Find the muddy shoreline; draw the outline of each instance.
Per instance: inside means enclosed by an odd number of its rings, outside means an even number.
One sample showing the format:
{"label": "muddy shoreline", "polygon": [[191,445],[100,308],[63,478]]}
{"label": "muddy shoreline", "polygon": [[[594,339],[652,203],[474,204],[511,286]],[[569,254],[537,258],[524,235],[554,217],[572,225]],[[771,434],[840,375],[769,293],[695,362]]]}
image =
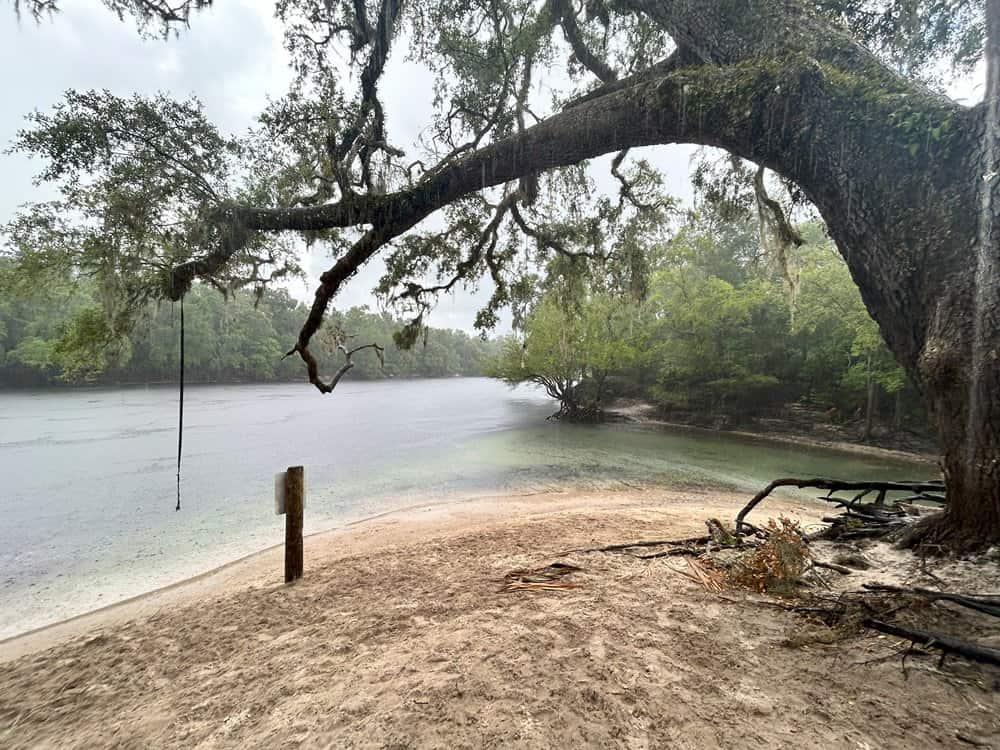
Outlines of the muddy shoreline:
{"label": "muddy shoreline", "polygon": [[743,425],[738,429],[718,429],[704,425],[667,420],[659,416],[656,407],[648,402],[633,400],[623,400],[612,403],[605,411],[610,421],[669,428],[755,439],[787,445],[810,447],[853,454],[916,462],[937,468],[939,456],[928,450],[912,450],[886,447],[830,437],[806,434],[790,428],[756,428],[751,424]]}

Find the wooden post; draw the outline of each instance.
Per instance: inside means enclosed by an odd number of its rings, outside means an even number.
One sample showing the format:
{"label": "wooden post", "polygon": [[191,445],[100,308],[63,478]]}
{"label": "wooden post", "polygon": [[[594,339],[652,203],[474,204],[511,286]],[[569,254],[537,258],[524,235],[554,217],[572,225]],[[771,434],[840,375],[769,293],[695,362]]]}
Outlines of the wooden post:
{"label": "wooden post", "polygon": [[285,582],[289,583],[303,576],[303,519],[304,497],[304,468],[300,466],[288,468],[285,477],[285,506],[286,524],[285,547]]}

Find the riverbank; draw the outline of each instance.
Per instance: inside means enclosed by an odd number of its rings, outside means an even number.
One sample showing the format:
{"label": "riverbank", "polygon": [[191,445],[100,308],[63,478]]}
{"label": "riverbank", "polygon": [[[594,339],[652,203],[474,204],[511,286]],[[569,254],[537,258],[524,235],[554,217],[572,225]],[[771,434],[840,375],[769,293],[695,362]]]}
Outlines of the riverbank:
{"label": "riverbank", "polygon": [[[556,492],[421,505],[306,539],[306,577],[292,587],[281,584],[281,549],[269,550],[188,583],[0,644],[0,743],[5,747],[261,747],[334,744],[339,747],[747,747],[844,748],[953,746],[957,732],[993,743],[1000,737],[998,694],[912,665],[904,675],[886,638],[854,638],[849,651],[840,644],[789,648],[788,635],[803,631],[803,622],[789,613],[707,593],[671,568],[677,562],[564,551],[609,543],[700,534],[709,515],[731,518],[746,498],[742,493],[652,490],[620,492]],[[580,566],[574,589],[501,593],[503,574],[560,560]],[[824,510],[800,501],[775,498],[768,508],[811,524]]]}
{"label": "riverbank", "polygon": [[748,425],[738,430],[728,429],[717,429],[700,425],[666,420],[659,417],[655,406],[641,400],[619,400],[604,411],[613,419],[629,423],[660,426],[705,433],[759,439],[778,444],[808,447],[900,461],[910,461],[937,466],[940,457],[927,447],[905,449],[876,445],[849,440],[841,433],[834,431],[829,436],[819,436],[806,433],[781,420],[771,420],[765,425]]}

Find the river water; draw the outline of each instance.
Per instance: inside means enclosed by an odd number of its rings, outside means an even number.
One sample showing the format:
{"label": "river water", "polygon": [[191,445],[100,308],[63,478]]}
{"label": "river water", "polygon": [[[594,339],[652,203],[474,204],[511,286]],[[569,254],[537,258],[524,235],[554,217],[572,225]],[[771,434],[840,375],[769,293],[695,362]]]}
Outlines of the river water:
{"label": "river water", "polygon": [[454,379],[343,383],[328,397],[300,384],[188,387],[186,395],[181,512],[174,512],[177,415],[177,389],[164,387],[0,393],[0,639],[181,580],[248,553],[283,541],[283,520],[273,514],[273,475],[290,465],[305,465],[307,486],[306,533],[326,530],[374,513],[433,500],[539,490],[567,485],[612,486],[628,483],[700,484],[754,491],[778,476],[811,475],[860,478],[924,476],[927,467],[699,432],[622,425],[582,426],[545,422],[554,405],[540,393],[526,389],[510,390],[494,380]]}

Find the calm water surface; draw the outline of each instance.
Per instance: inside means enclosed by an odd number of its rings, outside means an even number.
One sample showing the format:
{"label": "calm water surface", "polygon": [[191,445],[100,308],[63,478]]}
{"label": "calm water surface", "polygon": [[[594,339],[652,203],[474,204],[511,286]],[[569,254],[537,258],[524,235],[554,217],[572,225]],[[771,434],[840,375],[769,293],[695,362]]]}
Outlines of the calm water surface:
{"label": "calm water surface", "polygon": [[754,491],[773,478],[792,474],[875,478],[926,475],[927,467],[702,433],[629,426],[576,426],[545,422],[554,406],[541,394],[480,378],[346,383],[326,397],[301,384],[189,387],[186,398],[181,512],[175,512],[176,388],[146,388],[0,393],[0,639],[183,579],[283,539],[283,520],[273,514],[273,474],[290,465],[305,464],[307,484],[306,532],[315,532],[384,510],[451,497],[541,490],[569,483],[608,487],[623,482],[699,483]]}

